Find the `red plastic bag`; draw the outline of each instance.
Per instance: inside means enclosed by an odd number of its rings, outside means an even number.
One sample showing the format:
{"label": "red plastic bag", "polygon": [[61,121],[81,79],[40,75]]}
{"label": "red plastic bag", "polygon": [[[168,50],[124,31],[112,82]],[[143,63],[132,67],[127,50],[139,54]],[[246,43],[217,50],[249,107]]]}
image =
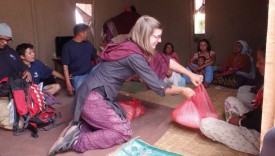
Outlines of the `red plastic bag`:
{"label": "red plastic bag", "polygon": [[195,105],[192,100],[193,99],[186,99],[185,101],[174,110],[173,109],[172,115],[172,119],[173,117],[174,121],[183,125],[193,128],[198,128],[200,123],[201,117],[198,110],[197,109]]}
{"label": "red plastic bag", "polygon": [[145,109],[143,105],[142,106],[141,101],[137,100],[134,98],[130,101],[120,101],[118,102],[125,111],[126,113],[127,118],[131,121],[134,119],[139,117],[145,113]]}
{"label": "red plastic bag", "polygon": [[185,126],[193,128],[199,128],[201,120],[204,118],[209,117],[218,118],[218,116],[208,95],[203,85],[198,85],[194,90],[196,94],[191,98],[184,101],[175,109],[173,110],[171,115],[174,120],[175,121]]}
{"label": "red plastic bag", "polygon": [[218,116],[211,100],[208,94],[203,85],[198,85],[194,90],[196,94],[196,95],[192,97],[192,101],[196,104],[197,107],[200,112],[201,118],[205,118],[209,117],[218,118]]}

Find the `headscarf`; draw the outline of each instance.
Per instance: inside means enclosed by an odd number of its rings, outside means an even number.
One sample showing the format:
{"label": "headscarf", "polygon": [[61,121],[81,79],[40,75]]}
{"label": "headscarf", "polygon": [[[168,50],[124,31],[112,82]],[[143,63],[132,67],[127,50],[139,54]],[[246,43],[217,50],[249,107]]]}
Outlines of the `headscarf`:
{"label": "headscarf", "polygon": [[237,75],[238,74],[242,76],[248,78],[253,79],[255,78],[256,68],[255,70],[254,60],[251,54],[252,53],[252,49],[250,48],[249,47],[247,42],[243,40],[239,40],[235,42],[235,43],[239,42],[238,43],[242,44],[242,48],[241,53],[243,55],[248,55],[250,59],[251,64],[251,68],[249,73],[244,72],[240,71],[237,71]]}
{"label": "headscarf", "polygon": [[252,51],[253,50],[249,47],[247,42],[243,40],[237,40],[239,41],[235,41],[237,42],[241,44],[242,44],[243,48],[242,46],[241,54],[244,55],[250,55]]}

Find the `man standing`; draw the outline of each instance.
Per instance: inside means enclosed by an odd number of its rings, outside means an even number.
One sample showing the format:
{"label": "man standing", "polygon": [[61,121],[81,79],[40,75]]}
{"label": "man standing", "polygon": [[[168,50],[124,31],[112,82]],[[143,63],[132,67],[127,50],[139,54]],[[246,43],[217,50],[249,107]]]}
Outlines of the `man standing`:
{"label": "man standing", "polygon": [[23,63],[19,56],[13,49],[8,46],[8,43],[12,41],[12,32],[10,27],[5,23],[0,23],[0,80],[6,77],[12,76],[14,73],[18,73],[19,72],[23,73],[23,77],[22,78],[28,82],[32,81],[30,72],[28,71],[28,67]]}
{"label": "man standing", "polygon": [[[90,74],[93,67],[92,62],[93,58],[94,60],[96,56],[96,50],[93,46],[87,39],[89,35],[90,31],[88,26],[84,24],[77,24],[74,28],[74,38],[66,43],[63,48],[62,51],[62,61],[64,73],[67,89],[70,95],[73,95],[73,91],[78,89],[78,88],[89,74]],[[70,79],[71,75],[72,77],[71,82]]]}

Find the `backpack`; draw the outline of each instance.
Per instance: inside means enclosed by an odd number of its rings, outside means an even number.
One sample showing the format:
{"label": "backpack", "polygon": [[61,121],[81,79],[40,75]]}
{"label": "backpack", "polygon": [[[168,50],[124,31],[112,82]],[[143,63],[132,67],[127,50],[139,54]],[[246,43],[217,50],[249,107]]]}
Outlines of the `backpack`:
{"label": "backpack", "polygon": [[8,77],[4,77],[4,78],[0,80],[0,97],[5,97],[9,96],[10,91],[10,87],[8,83],[7,84],[8,80]]}
{"label": "backpack", "polygon": [[[20,133],[25,131],[25,129],[27,129],[31,130],[32,134],[31,135],[36,138],[38,137],[38,128],[41,128],[53,123],[55,121],[56,115],[55,109],[45,103],[44,95],[36,84],[26,82],[24,79],[22,79],[20,74],[16,74],[8,78],[8,82],[7,83],[10,87],[10,98],[12,98],[14,102],[14,114],[13,129],[14,135],[20,135]],[[18,126],[20,118],[21,116],[24,120],[24,124],[23,128],[19,128]]]}

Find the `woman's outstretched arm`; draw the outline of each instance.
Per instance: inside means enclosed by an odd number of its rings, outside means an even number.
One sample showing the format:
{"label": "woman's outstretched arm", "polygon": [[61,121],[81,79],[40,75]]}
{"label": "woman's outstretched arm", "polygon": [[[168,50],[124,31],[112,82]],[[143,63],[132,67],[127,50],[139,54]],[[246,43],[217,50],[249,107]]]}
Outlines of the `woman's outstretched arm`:
{"label": "woman's outstretched arm", "polygon": [[181,73],[189,77],[192,83],[196,86],[202,83],[203,81],[203,76],[201,75],[196,74],[191,72],[191,71],[188,70],[184,67],[172,59],[171,58],[169,68],[174,71]]}

